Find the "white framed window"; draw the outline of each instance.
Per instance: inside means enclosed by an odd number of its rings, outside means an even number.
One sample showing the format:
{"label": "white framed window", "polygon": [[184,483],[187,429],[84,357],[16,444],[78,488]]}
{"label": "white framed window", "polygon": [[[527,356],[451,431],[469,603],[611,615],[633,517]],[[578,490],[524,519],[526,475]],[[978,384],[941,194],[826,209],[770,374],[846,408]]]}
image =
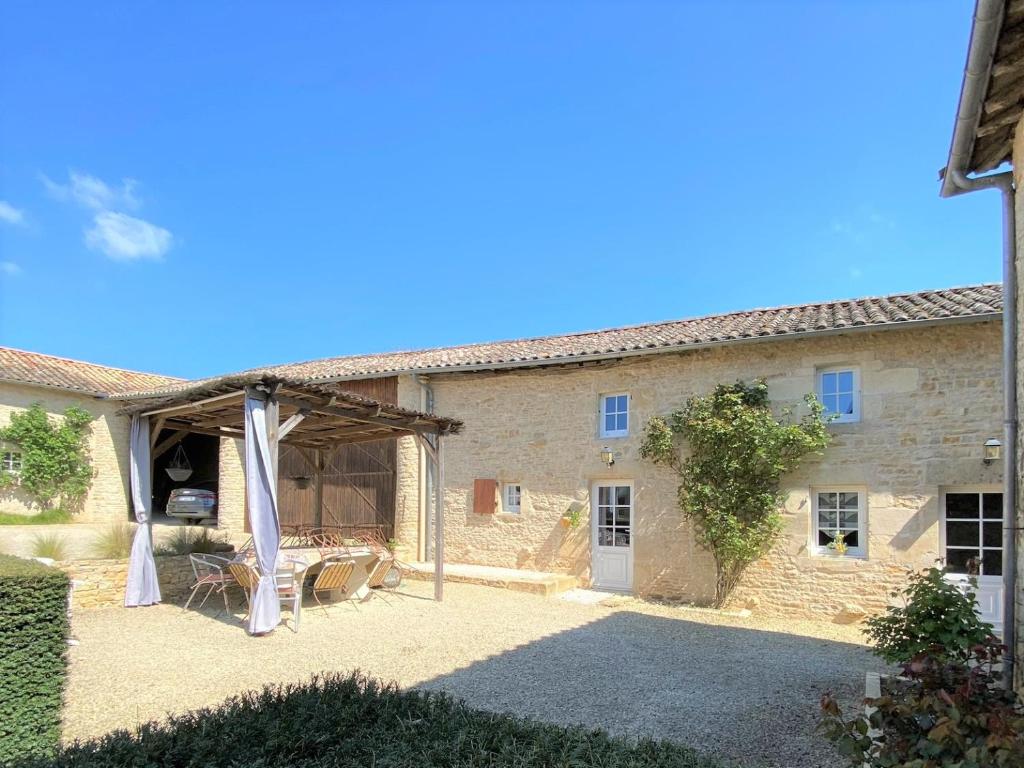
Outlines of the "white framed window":
{"label": "white framed window", "polygon": [[860,421],[860,376],[858,368],[848,367],[836,367],[819,370],[817,376],[817,395],[824,407],[824,415],[836,423],[848,423]]}
{"label": "white framed window", "polygon": [[629,432],[629,393],[612,393],[602,395],[600,399],[600,437],[626,437]]}
{"label": "white framed window", "polygon": [[0,453],[0,471],[12,473],[19,473],[22,467],[22,455],[20,451],[5,450]]}
{"label": "white framed window", "polygon": [[[812,550],[815,554],[866,557],[867,548],[866,491],[861,488],[836,487],[836,488],[812,488]],[[847,551],[841,551],[844,545]]]}
{"label": "white framed window", "polygon": [[502,512],[510,514],[519,514],[521,511],[521,504],[522,492],[521,485],[517,483],[504,483],[502,486],[502,492],[501,496],[502,502]]}

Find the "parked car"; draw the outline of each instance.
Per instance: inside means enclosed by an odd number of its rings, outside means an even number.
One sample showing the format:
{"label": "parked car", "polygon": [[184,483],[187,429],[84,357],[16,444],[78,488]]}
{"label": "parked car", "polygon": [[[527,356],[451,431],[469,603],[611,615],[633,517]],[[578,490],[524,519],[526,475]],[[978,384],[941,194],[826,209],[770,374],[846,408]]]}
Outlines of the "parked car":
{"label": "parked car", "polygon": [[170,492],[166,508],[166,515],[183,519],[187,522],[194,523],[215,519],[217,512],[217,496],[214,483],[197,483],[191,487],[177,488]]}

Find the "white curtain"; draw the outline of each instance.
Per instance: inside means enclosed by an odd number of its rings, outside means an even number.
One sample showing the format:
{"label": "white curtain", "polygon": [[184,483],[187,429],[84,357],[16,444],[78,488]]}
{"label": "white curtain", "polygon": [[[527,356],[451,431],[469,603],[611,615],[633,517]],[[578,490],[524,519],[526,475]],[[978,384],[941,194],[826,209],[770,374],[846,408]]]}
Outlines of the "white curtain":
{"label": "white curtain", "polygon": [[275,574],[281,539],[277,505],[277,453],[276,430],[278,415],[277,403],[264,400],[247,393],[245,404],[245,446],[246,494],[250,523],[260,579],[252,599],[249,628],[250,633],[257,634],[271,631],[280,623],[280,607],[275,579]]}
{"label": "white curtain", "polygon": [[130,556],[125,598],[125,607],[132,607],[158,604],[161,599],[152,545],[150,514],[151,501],[150,418],[133,415],[131,423],[130,446],[130,484],[135,515],[138,525],[135,533]]}

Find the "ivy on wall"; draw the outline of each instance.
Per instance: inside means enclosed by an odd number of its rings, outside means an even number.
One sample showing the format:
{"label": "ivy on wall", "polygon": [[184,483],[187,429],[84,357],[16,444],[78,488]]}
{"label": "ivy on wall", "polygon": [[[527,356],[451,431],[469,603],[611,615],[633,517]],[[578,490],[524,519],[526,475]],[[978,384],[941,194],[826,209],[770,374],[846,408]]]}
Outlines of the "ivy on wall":
{"label": "ivy on wall", "polygon": [[21,455],[21,466],[17,472],[0,472],[0,488],[18,488],[27,494],[32,501],[43,509],[52,508],[56,502],[65,510],[74,511],[79,507],[90,487],[93,475],[87,445],[92,415],[83,409],[72,406],[64,411],[62,418],[52,420],[38,402],[24,411],[12,413],[9,425],[0,429],[0,441],[16,445]]}
{"label": "ivy on wall", "polygon": [[654,417],[648,421],[640,455],[654,463],[672,468],[679,474],[678,504],[684,516],[693,521],[698,543],[711,553],[716,563],[715,605],[722,606],[747,566],[765,554],[782,531],[781,511],[787,495],[780,490],[780,477],[796,469],[805,455],[822,452],[830,441],[822,406],[812,394],[804,397],[809,413],[793,423],[791,408],[784,409],[778,418],[771,410],[766,382],[759,380],[749,384],[718,385],[710,395],[691,397],[684,407],[665,417]]}

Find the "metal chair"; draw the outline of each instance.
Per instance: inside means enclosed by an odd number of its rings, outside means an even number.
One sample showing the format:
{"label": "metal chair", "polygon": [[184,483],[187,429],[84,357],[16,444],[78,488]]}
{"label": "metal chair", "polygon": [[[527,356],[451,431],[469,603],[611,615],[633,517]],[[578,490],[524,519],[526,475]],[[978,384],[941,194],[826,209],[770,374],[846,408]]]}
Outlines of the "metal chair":
{"label": "metal chair", "polygon": [[348,593],[348,583],[357,565],[354,561],[343,556],[326,557],[322,562],[322,568],[318,574],[312,586],[312,593],[318,605],[326,612],[326,607],[320,599],[318,592],[335,591],[342,591],[346,596],[346,600],[351,597]]}
{"label": "metal chair", "polygon": [[182,610],[187,610],[193,599],[201,588],[207,587],[207,591],[200,604],[199,608],[203,607],[212,593],[218,592],[222,595],[226,612],[230,613],[230,609],[226,589],[234,580],[230,573],[226,572],[231,563],[230,559],[209,554],[190,554],[189,559],[195,578],[195,582],[191,587],[189,596]]}
{"label": "metal chair", "polygon": [[[274,575],[278,598],[281,603],[289,605],[293,615],[293,631],[298,632],[301,616],[302,584],[302,574],[305,569],[305,564],[298,561],[290,561],[280,565]],[[252,597],[259,583],[259,573],[254,566],[241,562],[232,562],[227,566],[232,577],[242,588],[246,596],[247,608],[246,619],[252,608]]]}

